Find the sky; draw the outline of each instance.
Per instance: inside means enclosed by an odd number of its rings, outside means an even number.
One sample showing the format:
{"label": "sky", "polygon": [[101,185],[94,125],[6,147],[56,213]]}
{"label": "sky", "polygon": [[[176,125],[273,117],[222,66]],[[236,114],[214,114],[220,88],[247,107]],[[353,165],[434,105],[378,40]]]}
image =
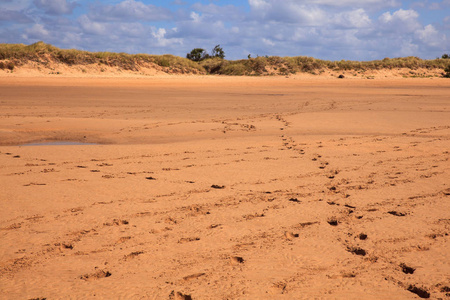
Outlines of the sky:
{"label": "sky", "polygon": [[194,48],[203,48],[210,52],[214,46],[220,44],[229,60],[260,56],[307,56],[330,60],[371,60],[396,57],[415,56],[426,59],[433,59],[450,52],[450,0],[227,0],[25,0],[0,0],[0,43],[16,43],[31,44],[40,40],[67,50],[73,48],[82,50],[158,54],[173,54],[183,57]]}

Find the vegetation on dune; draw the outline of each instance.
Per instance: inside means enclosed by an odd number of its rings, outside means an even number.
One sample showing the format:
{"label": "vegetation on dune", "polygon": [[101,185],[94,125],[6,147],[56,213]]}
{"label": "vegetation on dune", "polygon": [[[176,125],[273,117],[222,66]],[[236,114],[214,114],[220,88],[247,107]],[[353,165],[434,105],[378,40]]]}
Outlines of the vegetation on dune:
{"label": "vegetation on dune", "polygon": [[201,48],[195,48],[189,53],[187,53],[186,58],[191,60],[194,61],[199,62],[208,59],[217,58],[224,59],[225,57],[225,53],[223,49],[220,45],[216,45],[212,50],[211,54],[208,53],[205,49]]}
{"label": "vegetation on dune", "polygon": [[95,64],[119,68],[123,70],[137,71],[144,66],[158,65],[164,72],[207,74],[236,75],[287,75],[302,72],[318,74],[329,70],[335,72],[351,71],[361,73],[374,70],[385,70],[406,69],[415,70],[419,69],[436,70],[444,70],[442,76],[450,78],[450,59],[446,53],[440,58],[432,60],[425,60],[415,57],[393,58],[386,58],[382,60],[366,61],[350,61],[346,60],[336,61],[322,60],[304,56],[290,57],[264,56],[238,60],[225,60],[225,52],[218,44],[209,55],[203,48],[195,48],[184,58],[172,55],[156,55],[103,52],[91,52],[71,49],[65,50],[40,42],[27,46],[22,44],[0,44],[0,69],[8,69],[12,71],[15,66],[20,66],[30,61],[45,65],[51,62],[65,64],[70,66]]}
{"label": "vegetation on dune", "polygon": [[43,42],[38,42],[28,46],[21,44],[0,44],[0,60],[8,60],[10,64],[20,66],[29,61],[37,62],[44,65],[53,62],[65,64],[69,66],[95,64],[113,67],[117,67],[123,70],[138,71],[141,66],[152,63],[169,70],[173,70],[183,73],[201,73],[205,71],[197,64],[187,59],[171,55],[159,55],[137,54],[118,53],[108,52],[91,52],[72,49],[67,50],[58,48]]}

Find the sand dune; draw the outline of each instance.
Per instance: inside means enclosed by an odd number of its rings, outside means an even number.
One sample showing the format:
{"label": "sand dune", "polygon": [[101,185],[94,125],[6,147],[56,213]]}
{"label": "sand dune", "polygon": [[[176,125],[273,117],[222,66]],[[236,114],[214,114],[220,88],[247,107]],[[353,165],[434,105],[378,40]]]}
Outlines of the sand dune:
{"label": "sand dune", "polygon": [[[295,76],[289,77],[258,77],[170,76],[116,78],[0,77],[0,289],[3,299],[379,299],[449,298],[450,293],[449,235],[450,225],[450,81],[445,79],[406,79],[372,80]],[[87,142],[95,145],[24,145],[32,142]]]}

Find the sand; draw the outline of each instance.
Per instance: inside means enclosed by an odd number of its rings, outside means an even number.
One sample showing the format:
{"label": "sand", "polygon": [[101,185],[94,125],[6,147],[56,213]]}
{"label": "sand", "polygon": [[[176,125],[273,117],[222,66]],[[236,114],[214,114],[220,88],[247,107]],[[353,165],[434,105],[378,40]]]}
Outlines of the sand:
{"label": "sand", "polygon": [[[0,81],[0,299],[362,299],[411,299],[428,296],[433,299],[447,299],[450,294],[450,79],[363,79],[302,76],[278,77],[159,76],[119,78],[3,75]],[[51,142],[92,143],[88,145],[52,145]],[[24,145],[43,142],[50,145]]]}

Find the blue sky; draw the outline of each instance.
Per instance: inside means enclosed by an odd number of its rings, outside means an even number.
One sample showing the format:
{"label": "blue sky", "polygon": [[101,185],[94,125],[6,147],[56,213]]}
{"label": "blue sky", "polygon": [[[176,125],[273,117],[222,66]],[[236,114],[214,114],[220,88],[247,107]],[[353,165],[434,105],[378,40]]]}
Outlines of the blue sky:
{"label": "blue sky", "polygon": [[210,51],[217,44],[222,45],[228,59],[240,59],[252,55],[305,56],[334,60],[370,60],[388,57],[416,56],[427,59],[433,59],[450,52],[450,0],[241,0],[93,0],[0,0],[0,42],[30,44],[41,40],[62,48],[74,48],[92,51],[111,51],[115,52],[186,55],[192,48],[201,47]]}

